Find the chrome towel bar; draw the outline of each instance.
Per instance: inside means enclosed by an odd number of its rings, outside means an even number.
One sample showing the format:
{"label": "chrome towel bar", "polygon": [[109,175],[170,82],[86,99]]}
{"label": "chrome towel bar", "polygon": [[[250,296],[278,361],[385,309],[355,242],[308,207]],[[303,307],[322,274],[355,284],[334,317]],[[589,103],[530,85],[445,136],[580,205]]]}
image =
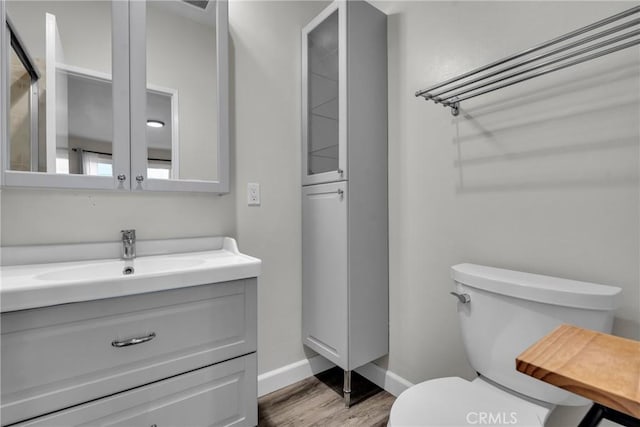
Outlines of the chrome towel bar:
{"label": "chrome towel bar", "polygon": [[[523,51],[475,69],[428,88],[417,91],[415,95],[451,108],[454,116],[459,114],[459,102],[575,65],[640,44],[640,19],[633,19],[591,35],[576,39],[577,37],[640,12],[640,6],[637,6],[573,31]],[[527,59],[524,57],[566,41],[570,42]],[[601,39],[603,40],[578,50],[572,49]],[[604,38],[629,29],[633,30],[608,38]],[[506,64],[521,58],[520,62]],[[631,38],[633,39],[624,43],[620,42]],[[515,71],[509,74],[503,74],[509,71]],[[567,51],[565,55],[557,55]]]}

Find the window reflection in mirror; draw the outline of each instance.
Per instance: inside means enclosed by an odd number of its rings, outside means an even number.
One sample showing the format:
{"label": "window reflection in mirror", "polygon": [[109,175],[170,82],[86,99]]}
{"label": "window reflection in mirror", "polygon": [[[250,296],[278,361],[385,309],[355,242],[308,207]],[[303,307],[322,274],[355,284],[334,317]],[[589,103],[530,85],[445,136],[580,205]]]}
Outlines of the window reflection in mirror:
{"label": "window reflection in mirror", "polygon": [[[99,88],[103,81],[110,81],[111,65],[111,5],[109,1],[27,1],[9,0],[6,4],[12,39],[12,50],[10,72],[10,121],[9,170],[15,170],[70,174],[111,175],[112,133],[112,110],[110,86],[102,91],[108,93],[108,100],[95,96],[91,89]],[[31,68],[37,72],[38,80],[29,84],[25,72]]]}
{"label": "window reflection in mirror", "polygon": [[149,0],[146,4],[147,44],[146,50],[147,78],[147,119],[164,123],[162,127],[147,126],[147,177],[153,179],[161,179],[167,177],[174,179],[217,180],[217,121],[215,1]]}

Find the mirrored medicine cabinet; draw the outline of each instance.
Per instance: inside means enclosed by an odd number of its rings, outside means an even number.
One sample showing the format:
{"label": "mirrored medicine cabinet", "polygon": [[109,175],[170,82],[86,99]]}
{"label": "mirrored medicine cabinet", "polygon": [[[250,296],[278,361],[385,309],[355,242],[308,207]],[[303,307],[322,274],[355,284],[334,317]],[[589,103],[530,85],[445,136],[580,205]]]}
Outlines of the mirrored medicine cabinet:
{"label": "mirrored medicine cabinet", "polygon": [[46,0],[40,1],[0,0],[0,16],[6,24],[0,35],[2,91],[2,185],[9,187],[40,187],[133,190],[228,192],[229,123],[228,118],[228,0]]}

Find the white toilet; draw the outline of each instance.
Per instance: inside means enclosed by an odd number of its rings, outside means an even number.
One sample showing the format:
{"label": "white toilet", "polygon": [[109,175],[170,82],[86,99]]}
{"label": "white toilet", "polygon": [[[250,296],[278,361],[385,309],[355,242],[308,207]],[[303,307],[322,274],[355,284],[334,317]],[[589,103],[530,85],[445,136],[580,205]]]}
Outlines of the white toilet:
{"label": "white toilet", "polygon": [[452,277],[456,284],[457,308],[466,352],[471,365],[480,375],[472,381],[456,377],[441,378],[423,382],[407,389],[399,396],[392,406],[388,426],[393,427],[426,426],[485,426],[489,425],[542,426],[556,405],[582,406],[591,403],[585,399],[520,373],[515,368],[515,357],[560,324],[567,323],[594,330],[611,332],[614,311],[617,307],[620,288],[469,264],[460,264],[452,267]]}

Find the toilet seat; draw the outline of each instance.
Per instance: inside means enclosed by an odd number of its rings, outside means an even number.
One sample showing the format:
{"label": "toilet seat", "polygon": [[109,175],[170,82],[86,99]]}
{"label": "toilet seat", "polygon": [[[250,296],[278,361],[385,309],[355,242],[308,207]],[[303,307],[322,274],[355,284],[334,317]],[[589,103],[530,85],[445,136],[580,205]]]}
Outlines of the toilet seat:
{"label": "toilet seat", "polygon": [[453,427],[476,426],[543,426],[552,408],[541,406],[498,388],[479,377],[471,382],[458,377],[450,377],[426,381],[411,387],[403,392],[392,405],[388,427],[449,426]]}

